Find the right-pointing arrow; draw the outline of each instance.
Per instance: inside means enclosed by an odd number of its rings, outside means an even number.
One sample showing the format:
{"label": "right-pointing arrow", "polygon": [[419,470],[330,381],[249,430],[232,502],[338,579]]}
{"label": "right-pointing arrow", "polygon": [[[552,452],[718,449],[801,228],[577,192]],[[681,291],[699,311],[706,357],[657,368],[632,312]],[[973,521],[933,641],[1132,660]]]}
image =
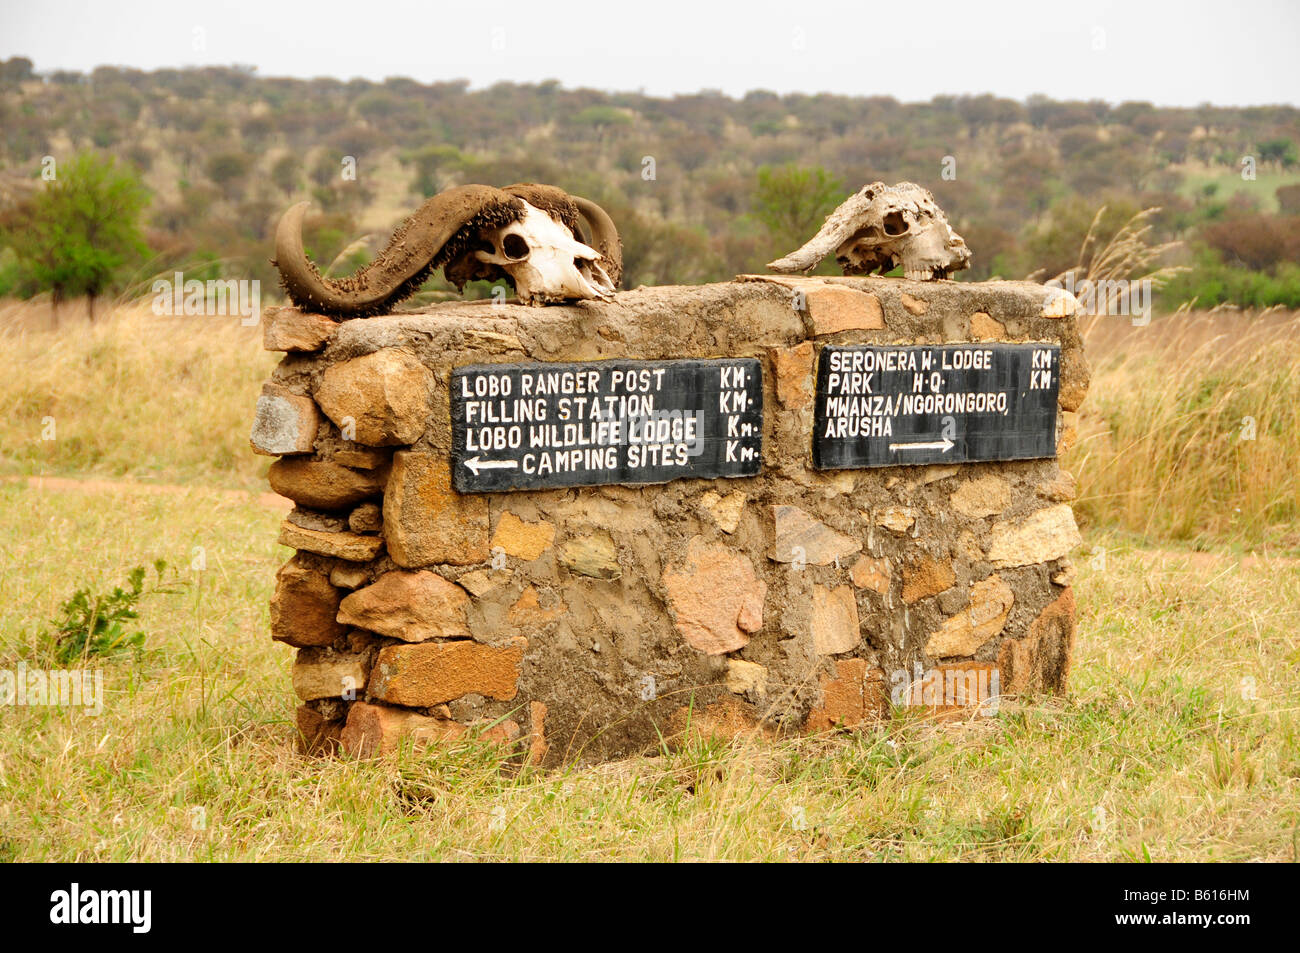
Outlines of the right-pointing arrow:
{"label": "right-pointing arrow", "polygon": [[936,449],[946,452],[952,448],[955,444],[949,437],[942,440],[938,441],[928,441],[904,443],[893,443],[889,444],[889,450],[894,451],[924,449]]}

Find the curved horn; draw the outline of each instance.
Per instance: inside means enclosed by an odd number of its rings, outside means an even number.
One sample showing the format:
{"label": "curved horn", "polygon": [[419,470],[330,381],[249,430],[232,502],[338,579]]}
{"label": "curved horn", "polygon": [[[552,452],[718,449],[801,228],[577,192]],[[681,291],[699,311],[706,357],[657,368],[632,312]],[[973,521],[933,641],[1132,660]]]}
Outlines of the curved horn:
{"label": "curved horn", "polygon": [[383,313],[418,289],[433,270],[466,251],[474,234],[481,229],[497,227],[522,218],[523,206],[517,198],[502,190],[477,184],[452,188],[430,198],[395,230],[385,250],[372,262],[353,275],[338,280],[325,278],[306,254],[301,235],[302,222],[310,203],[299,203],[285,212],[276,230],[276,263],[286,293],[297,307],[329,315],[358,316]]}
{"label": "curved horn", "polygon": [[598,205],[590,200],[577,196],[571,196],[586,223],[591,234],[591,246],[601,253],[606,262],[605,270],[615,288],[619,287],[623,269],[621,241],[616,227],[610,216]]}
{"label": "curved horn", "polygon": [[825,257],[832,253],[862,227],[873,201],[885,187],[882,181],[864,187],[846,200],[830,214],[815,236],[794,252],[767,264],[768,269],[781,273],[809,272]]}

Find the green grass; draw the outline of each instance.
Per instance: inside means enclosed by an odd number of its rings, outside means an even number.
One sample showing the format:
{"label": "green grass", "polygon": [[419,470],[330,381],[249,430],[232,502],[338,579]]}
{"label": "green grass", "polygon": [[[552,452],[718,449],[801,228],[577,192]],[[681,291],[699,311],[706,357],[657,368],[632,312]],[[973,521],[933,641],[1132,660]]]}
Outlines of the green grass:
{"label": "green grass", "polygon": [[[1300,635],[1300,567],[1127,547],[1122,537],[1090,537],[1080,558],[1080,631],[1069,698],[1029,705],[1005,704],[997,719],[951,726],[904,720],[860,736],[727,746],[704,742],[681,751],[589,768],[503,772],[489,750],[470,744],[370,763],[299,758],[292,749],[291,651],[269,641],[266,609],[275,570],[289,553],[275,544],[276,511],[214,493],[149,494],[131,489],[39,489],[12,484],[0,488],[0,668],[28,655],[42,626],[76,587],[115,584],[131,566],[160,557],[183,569],[187,590],[145,602],[139,622],[147,636],[142,656],[103,662],[108,700],[102,716],[61,708],[0,708],[0,857],[17,860],[652,859],[1295,860],[1300,829]],[[1254,678],[1258,699],[1243,697],[1244,677]],[[187,570],[201,546],[207,570]]]}
{"label": "green grass", "polygon": [[1213,201],[1226,201],[1237,192],[1243,192],[1259,203],[1261,211],[1275,213],[1279,210],[1275,191],[1281,186],[1300,183],[1300,170],[1284,170],[1256,165],[1256,179],[1247,181],[1241,178],[1242,169],[1239,163],[1231,167],[1215,166],[1211,167],[1190,165],[1181,167],[1184,173],[1177,189],[1179,194],[1194,201],[1203,197],[1203,188],[1211,183],[1218,187]]}

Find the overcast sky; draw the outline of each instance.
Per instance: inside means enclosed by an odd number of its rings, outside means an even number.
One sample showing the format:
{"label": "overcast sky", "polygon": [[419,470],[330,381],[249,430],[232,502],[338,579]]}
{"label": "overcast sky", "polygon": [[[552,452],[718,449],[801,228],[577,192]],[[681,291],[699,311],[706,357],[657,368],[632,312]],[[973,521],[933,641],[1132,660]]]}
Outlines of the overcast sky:
{"label": "overcast sky", "polygon": [[1300,0],[1230,0],[1151,3],[1135,0],[1060,4],[1047,0],[863,3],[828,2],[744,3],[662,0],[587,2],[362,2],[358,0],[162,2],[150,0],[0,0],[0,59],[26,55],[41,72],[116,64],[140,68],[249,64],[262,75],[361,77],[377,80],[402,75],[424,82],[462,78],[479,88],[503,80],[526,82],[557,79],[565,86],[640,91],[660,95],[716,88],[736,97],[751,89],[893,96],[904,101],[926,100],[937,94],[995,94],[1020,100],[1035,92],[1070,99],[1146,100],[1165,105],[1300,103]]}

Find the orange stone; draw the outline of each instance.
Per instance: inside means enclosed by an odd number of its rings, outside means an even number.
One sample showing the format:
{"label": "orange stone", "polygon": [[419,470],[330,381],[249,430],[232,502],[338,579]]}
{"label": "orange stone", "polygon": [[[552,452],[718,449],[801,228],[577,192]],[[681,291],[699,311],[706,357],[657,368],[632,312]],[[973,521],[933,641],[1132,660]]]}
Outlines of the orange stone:
{"label": "orange stone", "polygon": [[327,316],[303,312],[294,307],[267,308],[263,315],[263,346],[265,350],[280,352],[314,352],[326,346],[338,331],[339,323]]}
{"label": "orange stone", "polygon": [[384,573],[372,584],[351,593],[340,602],[337,619],[341,623],[411,642],[470,635],[466,614],[470,597],[461,587],[446,580],[435,572],[423,571],[395,571]]}
{"label": "orange stone", "polygon": [[914,316],[920,316],[926,314],[929,308],[928,302],[923,299],[914,296],[905,292],[900,295],[900,299],[903,306],[908,312]]}
{"label": "orange stone", "polygon": [[998,665],[985,662],[965,661],[935,665],[919,680],[910,684],[901,703],[908,707],[927,709],[930,713],[953,715],[960,717],[975,713],[971,709],[981,709],[1001,694],[1001,680]]}
{"label": "orange stone", "polygon": [[310,706],[304,705],[297,709],[295,718],[297,731],[297,748],[300,753],[306,755],[335,755],[341,747],[340,735],[344,725],[344,719],[327,719],[319,712]]}
{"label": "orange stone", "polygon": [[856,560],[850,571],[850,578],[854,585],[859,588],[871,590],[885,596],[889,591],[892,572],[891,565],[887,558],[876,558],[863,555]]}
{"label": "orange stone", "polygon": [[1026,635],[1019,639],[1006,638],[999,650],[998,661],[1004,691],[1011,694],[1022,694],[1042,691],[1060,693],[1066,689],[1076,629],[1076,607],[1072,589],[1066,589],[1042,610],[1031,624]]}
{"label": "orange stone", "polygon": [[831,589],[814,583],[812,599],[811,632],[814,650],[820,655],[838,654],[852,650],[861,642],[858,611],[853,590],[847,585]]}
{"label": "orange stone", "polygon": [[543,520],[535,523],[525,522],[513,513],[506,511],[501,514],[490,544],[492,549],[501,548],[507,555],[527,561],[535,560],[552,545],[555,537],[555,526]]}
{"label": "orange stone", "polygon": [[415,745],[453,741],[463,736],[467,729],[462,725],[447,718],[430,716],[400,708],[357,701],[350,707],[346,723],[340,733],[340,742],[344,751],[353,757],[362,758],[391,754],[408,738]]}
{"label": "orange stone", "polygon": [[539,701],[529,701],[530,730],[529,763],[539,765],[543,762],[549,750],[549,745],[545,739],[545,721],[548,709],[546,705]]}
{"label": "orange stone", "polygon": [[1005,340],[1007,332],[1005,327],[985,312],[980,311],[972,314],[970,321],[970,329],[971,337],[977,341],[990,341]]}
{"label": "orange stone", "polygon": [[429,370],[412,355],[397,348],[385,348],[326,367],[314,396],[321,409],[343,432],[345,438],[367,446],[407,445],[416,441],[422,434],[431,409],[430,400],[433,378]]}
{"label": "orange stone", "polygon": [[385,471],[356,471],[331,461],[296,458],[283,458],[272,463],[267,475],[270,486],[278,494],[309,508],[327,510],[348,508],[383,492],[387,475]]}
{"label": "orange stone", "polygon": [[341,593],[331,584],[326,573],[307,568],[297,555],[277,571],[275,592],[270,607],[272,638],[296,647],[324,646],[330,644],[346,633],[347,627],[338,623],[335,618],[340,603]]}
{"label": "orange stone", "polygon": [[417,568],[436,564],[471,565],[487,562],[489,554],[489,513],[487,497],[482,494],[461,495],[452,490],[449,460],[444,455],[401,450],[395,454],[383,505],[383,520],[389,553],[398,566]]}
{"label": "orange stone", "polygon": [[546,608],[540,606],[538,593],[535,587],[529,585],[510,609],[508,618],[510,625],[517,628],[536,628],[541,627],[563,616],[567,610],[567,606],[562,602],[558,602]]}
{"label": "orange stone", "polygon": [[825,674],[821,676],[822,701],[809,714],[804,727],[809,732],[826,730],[837,727],[850,728],[883,720],[888,710],[888,697],[885,687],[883,670],[870,666],[866,659],[842,659],[835,663],[836,674],[833,678]]}
{"label": "orange stone", "polygon": [[876,330],[885,328],[882,308],[875,295],[839,285],[827,285],[808,289],[806,293],[807,310],[812,322],[814,336],[828,335],[848,330]]}
{"label": "orange stone", "polygon": [[993,575],[970,586],[968,606],[960,612],[944,621],[940,628],[930,635],[925,646],[926,653],[933,658],[973,655],[987,642],[1001,632],[1009,616],[1014,600],[1013,590],[999,575]]}
{"label": "orange stone", "polygon": [[720,655],[741,648],[748,643],[750,634],[762,628],[763,605],[767,588],[766,583],[758,579],[748,558],[722,544],[706,544],[702,536],[695,536],[689,541],[685,566],[680,571],[665,567],[662,577],[676,628],[691,647],[708,655]]}
{"label": "orange stone", "polygon": [[956,578],[951,562],[937,559],[927,554],[919,554],[904,562],[902,597],[905,603],[913,604],[921,599],[938,594],[953,586]]}
{"label": "orange stone", "polygon": [[770,351],[776,383],[776,394],[782,404],[793,409],[805,406],[811,401],[813,394],[812,376],[813,364],[813,346],[811,341],[806,341],[792,348],[775,348]]}
{"label": "orange stone", "polygon": [[373,697],[392,703],[413,707],[427,707],[451,701],[468,694],[477,694],[500,700],[508,700],[516,697],[519,666],[528,643],[523,637],[516,637],[500,646],[489,646],[471,640],[387,646],[380,651],[371,674],[370,693]]}

